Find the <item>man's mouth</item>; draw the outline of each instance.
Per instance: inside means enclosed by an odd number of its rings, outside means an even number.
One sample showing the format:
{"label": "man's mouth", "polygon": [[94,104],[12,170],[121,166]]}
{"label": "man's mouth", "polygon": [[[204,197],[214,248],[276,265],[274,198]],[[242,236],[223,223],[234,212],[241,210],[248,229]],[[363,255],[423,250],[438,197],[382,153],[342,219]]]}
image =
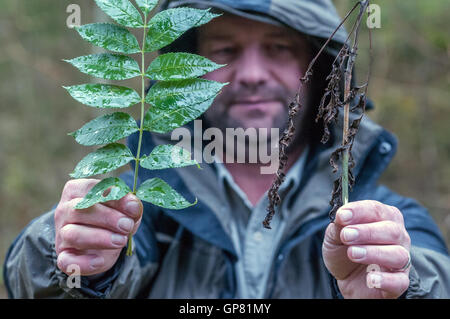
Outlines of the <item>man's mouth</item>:
{"label": "man's mouth", "polygon": [[239,107],[239,108],[243,107],[251,109],[260,109],[264,108],[269,107],[275,103],[279,102],[275,100],[258,100],[248,99],[246,100],[239,100],[235,101],[230,105],[233,107]]}

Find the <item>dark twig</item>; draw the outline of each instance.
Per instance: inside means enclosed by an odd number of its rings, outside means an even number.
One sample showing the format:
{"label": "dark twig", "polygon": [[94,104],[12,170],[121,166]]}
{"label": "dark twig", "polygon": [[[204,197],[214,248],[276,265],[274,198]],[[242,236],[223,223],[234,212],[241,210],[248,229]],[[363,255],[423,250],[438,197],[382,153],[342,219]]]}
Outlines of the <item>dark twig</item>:
{"label": "dark twig", "polygon": [[[287,160],[286,150],[293,138],[295,133],[294,120],[295,115],[301,107],[301,88],[309,81],[312,74],[312,68],[325,48],[333,38],[336,33],[359,5],[360,9],[355,23],[354,23],[348,36],[341,49],[332,64],[332,70],[327,78],[328,84],[319,106],[316,121],[323,118],[324,126],[324,132],[321,142],[326,143],[330,136],[329,125],[337,120],[340,106],[344,108],[343,144],[331,154],[330,163],[335,174],[338,170],[337,161],[342,157],[342,166],[341,177],[335,180],[330,204],[332,208],[329,214],[332,221],[338,208],[348,201],[348,189],[353,187],[354,177],[351,171],[355,165],[351,151],[354,139],[365,110],[368,85],[370,74],[370,65],[366,83],[360,86],[351,87],[353,69],[356,57],[359,30],[363,15],[369,4],[369,0],[357,2],[326,41],[309,64],[304,76],[300,79],[301,85],[297,94],[289,106],[289,113],[287,129],[283,133],[279,141],[280,152],[279,157],[279,165],[275,179],[268,192],[269,204],[267,209],[268,213],[263,223],[264,227],[270,229],[270,222],[275,213],[275,208],[280,202],[278,191],[285,178],[284,170]],[[349,125],[349,113],[360,108],[362,112],[361,116]],[[364,87],[364,93],[360,94],[358,103],[350,109],[350,104]],[[372,48],[371,33],[369,29],[370,57],[372,64]],[[348,43],[353,34],[353,44],[351,48]],[[340,85],[344,81],[344,92],[342,95]],[[346,66],[344,71],[344,62]]]}

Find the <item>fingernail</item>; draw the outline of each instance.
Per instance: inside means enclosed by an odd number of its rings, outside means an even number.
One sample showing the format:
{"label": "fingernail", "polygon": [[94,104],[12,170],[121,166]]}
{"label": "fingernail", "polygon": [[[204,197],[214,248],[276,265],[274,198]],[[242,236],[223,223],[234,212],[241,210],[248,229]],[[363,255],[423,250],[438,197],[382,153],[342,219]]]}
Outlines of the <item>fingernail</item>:
{"label": "fingernail", "polygon": [[343,233],[343,234],[345,241],[353,241],[358,238],[359,234],[358,230],[357,230],[353,228],[344,228]]}
{"label": "fingernail", "polygon": [[139,215],[141,208],[141,207],[138,201],[132,200],[133,201],[129,201],[126,205],[125,208],[128,213],[134,216],[135,216]]}
{"label": "fingernail", "polygon": [[124,245],[127,241],[127,237],[122,235],[116,234],[112,234],[111,236],[111,240],[113,244],[120,246]]}
{"label": "fingernail", "polygon": [[117,225],[119,229],[126,232],[130,232],[132,229],[134,225],[134,223],[132,219],[128,218],[120,218]]}
{"label": "fingernail", "polygon": [[366,256],[366,250],[365,248],[357,247],[352,247],[351,253],[353,258],[356,259],[360,259]]}
{"label": "fingernail", "polygon": [[339,216],[342,222],[348,222],[352,219],[353,215],[352,211],[348,210],[340,210],[339,212]]}
{"label": "fingernail", "polygon": [[91,259],[90,263],[90,267],[93,269],[97,269],[103,266],[104,264],[104,258],[100,256]]}

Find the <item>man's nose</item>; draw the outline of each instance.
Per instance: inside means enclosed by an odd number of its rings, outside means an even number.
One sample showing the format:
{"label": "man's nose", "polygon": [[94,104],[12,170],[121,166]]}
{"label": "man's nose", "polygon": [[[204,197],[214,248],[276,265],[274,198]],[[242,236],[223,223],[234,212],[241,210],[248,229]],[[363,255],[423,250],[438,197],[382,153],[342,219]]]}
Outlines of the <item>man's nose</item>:
{"label": "man's nose", "polygon": [[267,62],[264,57],[261,51],[255,45],[244,50],[243,51],[239,59],[239,63],[237,63],[236,74],[235,80],[241,85],[250,88],[254,88],[266,83],[268,80],[270,75]]}

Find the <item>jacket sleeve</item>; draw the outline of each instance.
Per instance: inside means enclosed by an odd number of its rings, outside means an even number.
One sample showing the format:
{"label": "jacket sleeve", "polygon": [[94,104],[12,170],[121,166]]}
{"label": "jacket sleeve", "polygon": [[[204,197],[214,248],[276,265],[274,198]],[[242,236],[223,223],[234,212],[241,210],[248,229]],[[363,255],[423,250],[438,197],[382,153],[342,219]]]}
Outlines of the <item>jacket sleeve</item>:
{"label": "jacket sleeve", "polygon": [[411,258],[410,285],[403,297],[410,298],[450,298],[450,259],[447,248],[439,229],[425,208],[412,199],[400,196],[383,186],[377,188],[374,197],[381,202],[397,207],[403,214],[406,228],[411,238]]}
{"label": "jacket sleeve", "polygon": [[[7,253],[3,269],[5,285],[10,298],[134,298],[139,296],[142,291],[149,283],[158,268],[158,250],[154,233],[151,230],[151,218],[144,218],[140,227],[133,240],[133,255],[129,257],[125,256],[125,248],[120,256],[114,267],[103,274],[89,277],[81,276],[78,284],[74,277],[70,277],[59,270],[56,264],[54,216],[54,210],[51,211],[33,220],[18,236],[12,244]],[[148,252],[144,256],[136,250],[143,250]],[[126,181],[127,176],[122,174],[121,178]]]}

